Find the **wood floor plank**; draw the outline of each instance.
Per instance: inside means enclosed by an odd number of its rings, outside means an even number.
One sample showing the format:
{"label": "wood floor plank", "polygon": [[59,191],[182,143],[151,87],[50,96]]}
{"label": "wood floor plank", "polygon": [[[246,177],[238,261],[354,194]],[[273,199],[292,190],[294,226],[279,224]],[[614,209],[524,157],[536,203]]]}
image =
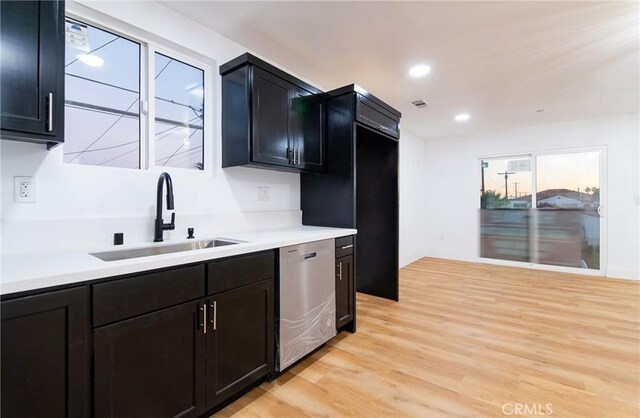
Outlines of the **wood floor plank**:
{"label": "wood floor plank", "polygon": [[341,333],[324,347],[271,383],[264,383],[217,414],[224,417],[506,417],[502,407],[519,403],[528,405],[528,416],[545,415],[543,410],[549,403],[555,417],[640,417],[640,286],[638,282],[429,258],[424,258],[400,270],[400,303],[361,294],[357,296],[358,330],[356,334]]}

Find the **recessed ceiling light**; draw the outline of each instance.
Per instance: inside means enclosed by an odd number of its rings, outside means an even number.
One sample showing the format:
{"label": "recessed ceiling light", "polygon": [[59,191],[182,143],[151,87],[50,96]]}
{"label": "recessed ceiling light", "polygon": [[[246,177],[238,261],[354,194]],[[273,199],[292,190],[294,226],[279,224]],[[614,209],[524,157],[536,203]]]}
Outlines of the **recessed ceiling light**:
{"label": "recessed ceiling light", "polygon": [[86,54],[81,54],[77,56],[77,58],[84,63],[90,66],[96,67],[100,67],[104,65],[104,60],[98,56],[94,55]]}
{"label": "recessed ceiling light", "polygon": [[190,138],[186,138],[183,140],[183,144],[185,147],[189,147],[190,143]]}
{"label": "recessed ceiling light", "polygon": [[431,69],[430,66],[422,64],[423,65],[417,65],[413,67],[409,70],[409,74],[413,77],[422,77],[430,73]]}
{"label": "recessed ceiling light", "polygon": [[465,121],[470,119],[470,115],[465,113],[461,114],[456,115],[454,119],[457,121]]}

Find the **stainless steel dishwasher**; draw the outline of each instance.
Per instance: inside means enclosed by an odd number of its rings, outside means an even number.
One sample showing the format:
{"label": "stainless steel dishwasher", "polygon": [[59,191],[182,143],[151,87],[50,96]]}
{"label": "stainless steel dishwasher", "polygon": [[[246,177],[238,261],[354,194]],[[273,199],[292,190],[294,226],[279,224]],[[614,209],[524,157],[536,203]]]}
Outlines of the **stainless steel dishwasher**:
{"label": "stainless steel dishwasher", "polygon": [[335,286],[335,241],[331,239],[280,248],[279,317],[276,370],[282,371],[336,335]]}

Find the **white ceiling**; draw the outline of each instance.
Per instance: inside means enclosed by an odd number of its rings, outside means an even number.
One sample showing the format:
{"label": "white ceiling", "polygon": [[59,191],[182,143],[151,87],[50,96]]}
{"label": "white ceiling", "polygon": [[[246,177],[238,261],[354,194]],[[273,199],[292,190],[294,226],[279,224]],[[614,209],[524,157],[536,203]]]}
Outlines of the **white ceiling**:
{"label": "white ceiling", "polygon": [[[317,2],[313,1],[281,2],[171,1],[163,4],[243,45],[326,89],[331,89],[355,82],[402,112],[402,127],[426,138],[485,132],[566,120],[573,120],[639,111],[640,60],[638,2],[566,2],[550,1],[528,2],[367,2]],[[411,79],[407,70],[416,63],[426,63],[432,66],[431,74],[421,79]],[[472,114],[467,123],[454,122],[453,116],[462,112]],[[408,102],[421,98],[429,104],[428,108],[416,109]]]}

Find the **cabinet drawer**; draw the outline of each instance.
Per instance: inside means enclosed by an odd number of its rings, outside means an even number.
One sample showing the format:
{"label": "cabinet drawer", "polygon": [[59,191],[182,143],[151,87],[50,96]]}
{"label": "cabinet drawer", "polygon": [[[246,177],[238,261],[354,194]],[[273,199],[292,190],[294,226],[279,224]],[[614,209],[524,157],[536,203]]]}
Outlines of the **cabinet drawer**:
{"label": "cabinet drawer", "polygon": [[353,254],[354,246],[354,241],[353,236],[344,237],[336,238],[335,242],[336,244],[336,249],[335,253],[337,258],[338,258]]}
{"label": "cabinet drawer", "polygon": [[356,120],[364,124],[382,132],[394,138],[399,138],[399,121],[397,117],[382,107],[371,101],[357,94],[357,111]]}
{"label": "cabinet drawer", "polygon": [[251,254],[209,263],[207,272],[208,294],[213,294],[250,284],[275,277],[275,255],[273,250]]}
{"label": "cabinet drawer", "polygon": [[161,271],[117,280],[105,283],[93,285],[93,324],[95,328],[99,326],[153,311],[205,296],[205,278],[204,265],[195,265],[197,266],[184,267]]}

